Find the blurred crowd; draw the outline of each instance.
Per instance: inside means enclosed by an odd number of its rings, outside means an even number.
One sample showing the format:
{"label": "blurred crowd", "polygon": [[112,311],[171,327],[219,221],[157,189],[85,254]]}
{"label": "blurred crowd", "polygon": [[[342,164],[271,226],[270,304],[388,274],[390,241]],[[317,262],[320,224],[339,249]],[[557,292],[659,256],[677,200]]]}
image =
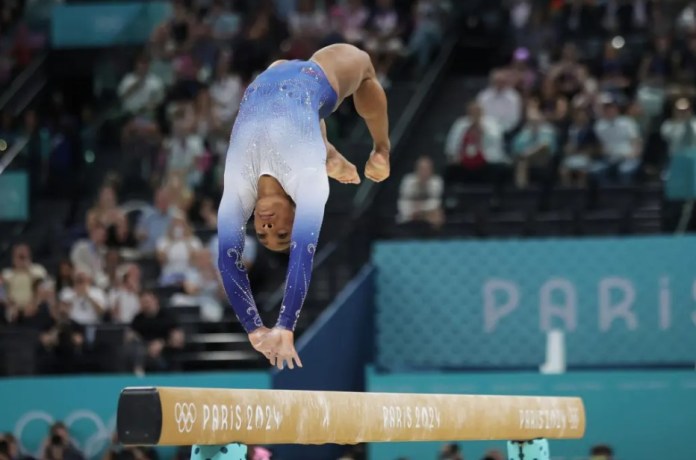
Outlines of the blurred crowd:
{"label": "blurred crowd", "polygon": [[696,3],[683,1],[629,0],[582,0],[554,1],[510,0],[508,4],[511,53],[509,63],[492,70],[488,85],[479,92],[449,129],[444,148],[445,167],[438,175],[428,157],[418,160],[414,173],[407,176],[401,183],[398,222],[425,221],[437,228],[443,223],[442,198],[447,187],[459,184],[491,184],[498,188],[510,185],[518,189],[555,186],[583,188],[590,184],[630,184],[663,180],[670,157],[696,149],[696,120],[693,109],[696,93]]}
{"label": "blurred crowd", "polygon": [[[62,422],[58,421],[52,424],[49,428],[47,436],[39,450],[43,454],[35,458],[39,460],[82,460],[86,458],[72,438],[68,427]],[[119,444],[115,434],[111,443],[104,453],[102,460],[159,460],[160,456],[157,450],[150,447],[126,447]],[[12,433],[0,433],[0,460],[33,460],[33,456],[21,451],[18,441]],[[434,454],[433,458],[439,460],[466,460],[458,443],[447,443],[442,446],[439,452]],[[590,449],[588,460],[613,460],[614,456],[612,447],[605,445],[596,445]],[[272,450],[259,446],[248,446],[247,460],[273,460],[274,456]],[[336,460],[357,460],[365,458],[364,446],[356,446],[352,451]],[[480,460],[505,460],[505,455],[499,450],[493,449],[486,452]],[[186,460],[190,458],[190,447],[180,447],[174,455],[174,460]],[[409,457],[401,457],[395,460],[409,460]]]}

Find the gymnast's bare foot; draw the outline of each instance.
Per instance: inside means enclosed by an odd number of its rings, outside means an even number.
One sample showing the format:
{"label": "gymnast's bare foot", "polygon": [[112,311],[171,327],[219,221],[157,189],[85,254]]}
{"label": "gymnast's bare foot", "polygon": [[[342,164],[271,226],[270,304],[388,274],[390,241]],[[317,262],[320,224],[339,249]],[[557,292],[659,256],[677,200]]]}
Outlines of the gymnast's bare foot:
{"label": "gymnast's bare foot", "polygon": [[328,176],[344,184],[360,184],[361,181],[356,167],[334,148],[330,148],[327,153],[327,160],[326,164]]}
{"label": "gymnast's bare foot", "polygon": [[388,178],[390,174],[389,151],[384,149],[375,149],[371,154],[369,159],[366,164],[365,169],[365,176],[369,179],[375,182],[380,182]]}

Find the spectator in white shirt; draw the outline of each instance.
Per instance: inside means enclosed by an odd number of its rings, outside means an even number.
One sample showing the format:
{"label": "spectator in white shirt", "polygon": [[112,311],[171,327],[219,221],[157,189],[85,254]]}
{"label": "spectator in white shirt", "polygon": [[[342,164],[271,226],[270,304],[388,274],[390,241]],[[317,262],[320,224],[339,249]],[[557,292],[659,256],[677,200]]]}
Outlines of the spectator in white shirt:
{"label": "spectator in white shirt", "polygon": [[184,282],[185,275],[189,268],[194,253],[202,248],[202,244],[199,238],[194,235],[186,219],[181,215],[173,217],[167,235],[160,239],[157,246],[157,253],[162,269],[160,284],[165,285],[179,285]]}
{"label": "spectator in white shirt", "polygon": [[101,323],[106,305],[106,297],[103,290],[93,285],[91,276],[89,270],[85,267],[78,267],[74,277],[73,287],[64,288],[60,295],[60,301],[70,304],[70,319],[82,325],[88,325]]}
{"label": "spectator in white shirt", "polygon": [[515,129],[520,123],[522,114],[522,100],[520,94],[510,84],[507,71],[499,69],[492,72],[489,86],[478,94],[477,100],[483,110],[484,115],[492,118],[497,121],[504,133],[508,133]]}
{"label": "spectator in white shirt", "polygon": [[454,122],[448,134],[445,147],[445,153],[448,159],[448,165],[445,174],[445,181],[474,182],[493,182],[500,184],[507,173],[509,161],[504,152],[504,139],[503,132],[498,122],[492,117],[484,116],[481,106],[477,102],[473,102],[468,105],[467,115],[459,118]]}
{"label": "spectator in white shirt", "polygon": [[111,315],[111,322],[118,324],[130,324],[135,316],[140,312],[141,271],[137,264],[128,264],[119,268],[118,273],[118,277],[120,282],[118,286],[110,292],[109,299],[109,307]]}
{"label": "spectator in white shirt", "polygon": [[415,171],[406,175],[401,182],[398,203],[398,212],[397,223],[419,221],[429,222],[435,229],[441,227],[444,222],[444,214],[442,208],[443,179],[435,174],[431,158],[423,156],[417,160]]}
{"label": "spectator in white shirt", "polygon": [[672,118],[664,121],[661,127],[661,134],[663,138],[668,145],[670,155],[683,153],[687,150],[696,150],[696,117],[694,117],[692,107],[688,99],[681,98],[676,101],[673,110]]}
{"label": "spectator in white shirt", "polygon": [[136,61],[134,71],[124,76],[119,85],[118,92],[123,109],[131,115],[152,114],[158,105],[164,98],[164,86],[160,78],[149,72],[149,60],[144,56],[140,56]]}
{"label": "spectator in white shirt", "polygon": [[600,145],[601,159],[592,166],[591,171],[592,175],[601,182],[605,182],[616,175],[621,183],[630,183],[637,173],[641,163],[641,156],[643,144],[638,125],[635,120],[630,117],[622,115],[617,103],[611,96],[605,95],[602,99],[602,115],[595,123],[594,130]]}
{"label": "spectator in white shirt", "polygon": [[230,70],[230,59],[227,53],[219,56],[215,76],[210,88],[210,95],[213,103],[212,112],[216,130],[225,130],[225,138],[227,138],[232,125],[238,111],[243,93],[243,86],[242,81],[239,75],[233,74]]}

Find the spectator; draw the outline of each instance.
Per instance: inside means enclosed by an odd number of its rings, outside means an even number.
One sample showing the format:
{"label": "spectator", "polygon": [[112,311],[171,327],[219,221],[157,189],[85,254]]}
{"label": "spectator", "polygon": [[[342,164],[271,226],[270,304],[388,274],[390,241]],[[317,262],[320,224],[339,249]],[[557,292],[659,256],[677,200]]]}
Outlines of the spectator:
{"label": "spectator", "polygon": [[120,267],[118,271],[119,284],[110,293],[108,302],[111,322],[118,324],[130,324],[134,318],[140,311],[141,273],[140,267],[136,264],[132,263]]}
{"label": "spectator", "polygon": [[148,58],[144,56],[139,56],[135,63],[134,71],[125,75],[118,87],[118,94],[121,100],[122,107],[125,112],[134,117],[143,116],[148,120],[152,120],[156,107],[163,100],[164,94],[164,87],[161,79],[157,76],[150,72],[150,63]]}
{"label": "spectator", "polygon": [[160,188],[155,191],[154,200],[154,207],[142,213],[140,216],[136,226],[136,237],[140,243],[139,250],[144,254],[153,254],[156,249],[157,243],[166,233],[172,220],[170,211],[171,201],[171,197],[167,189]]}
{"label": "spectator", "polygon": [[0,459],[5,460],[33,460],[32,457],[23,454],[20,450],[19,444],[15,436],[10,432],[6,432],[8,433],[0,434]]}
{"label": "spectator", "polygon": [[659,36],[654,39],[652,50],[646,53],[641,61],[639,72],[639,78],[641,82],[650,83],[656,86],[661,86],[668,82],[674,77],[676,72],[674,67],[677,57],[673,51],[669,37],[665,36]]}
{"label": "spectator", "polygon": [[242,18],[238,11],[233,7],[238,3],[221,0],[213,0],[210,12],[205,21],[211,28],[213,38],[217,41],[223,43],[234,38],[241,31],[242,23]]}
{"label": "spectator", "polygon": [[55,422],[52,426],[49,432],[49,437],[44,443],[44,460],[85,460],[84,455],[76,447],[71,440],[67,426],[62,422]]}
{"label": "spectator", "polygon": [[202,248],[202,243],[193,233],[191,228],[186,220],[182,215],[173,218],[170,224],[167,234],[158,241],[157,248],[157,253],[162,269],[160,284],[165,286],[178,285],[182,283],[194,253]]}
{"label": "spectator", "polygon": [[195,110],[193,104],[187,101],[179,104],[173,110],[172,136],[165,141],[166,159],[166,173],[169,178],[174,174],[183,178],[185,185],[194,188],[199,185],[202,177],[200,163],[205,151],[204,140],[202,136],[196,132],[196,123]]}
{"label": "spectator", "polygon": [[592,169],[593,176],[605,183],[610,177],[617,175],[620,181],[624,183],[632,181],[639,169],[643,144],[637,123],[629,117],[621,115],[617,102],[610,96],[605,95],[602,99],[602,116],[596,121],[594,129],[600,145],[600,161]]}
{"label": "spectator", "polygon": [[619,46],[618,39],[613,39],[605,42],[603,57],[601,61],[600,80],[600,90],[611,93],[617,96],[625,95],[631,83],[630,79],[626,76],[628,71],[625,59],[621,52],[623,45]]}
{"label": "spectator", "polygon": [[89,325],[101,323],[106,307],[106,297],[104,291],[98,287],[93,285],[91,275],[88,270],[78,267],[75,273],[73,287],[65,288],[60,294],[61,301],[70,304],[70,319],[82,325]]}
{"label": "spectator", "polygon": [[97,223],[105,227],[110,234],[123,213],[118,206],[118,200],[116,190],[114,186],[110,184],[106,184],[100,189],[97,201],[92,208],[88,210],[86,219],[88,228]]}
{"label": "spectator", "polygon": [[480,105],[485,116],[491,118],[496,121],[504,133],[508,133],[515,129],[519,124],[522,116],[522,102],[520,94],[515,89],[511,87],[507,72],[499,69],[492,72],[490,80],[490,86],[478,94],[477,101]]}
{"label": "spectator", "polygon": [[365,49],[371,55],[380,83],[387,89],[390,85],[389,74],[394,63],[404,50],[404,45],[401,37],[404,32],[404,24],[398,12],[394,6],[393,0],[377,0],[376,5],[368,22],[367,29],[369,34],[365,44]]}
{"label": "spectator", "polygon": [[506,459],[505,455],[501,452],[497,450],[491,450],[486,452],[482,460],[504,460]]}
{"label": "spectator", "polygon": [[458,444],[454,443],[450,443],[443,446],[439,456],[439,460],[463,460],[463,457],[461,453],[461,450]]}
{"label": "spectator", "polygon": [[436,229],[442,226],[444,222],[444,213],[442,207],[443,182],[441,177],[434,174],[432,160],[426,156],[422,156],[417,160],[415,171],[405,176],[401,183],[398,204],[398,212],[397,222],[402,223],[414,221],[423,221],[428,223]]}
{"label": "spectator", "polygon": [[553,126],[549,124],[539,112],[533,110],[528,114],[527,121],[521,130],[514,138],[512,152],[515,159],[515,182],[518,188],[527,188],[529,181],[530,169],[548,181],[549,177],[549,167],[552,157],[556,151],[556,134]]}
{"label": "spectator", "polygon": [[473,102],[468,105],[467,115],[456,120],[450,129],[446,140],[445,151],[449,163],[445,174],[445,182],[459,181],[490,182],[501,183],[507,171],[508,160],[504,153],[503,132],[497,121],[491,117],[484,116],[481,106],[477,102]]}
{"label": "spectator", "polygon": [[316,0],[298,0],[296,9],[289,14],[288,19],[288,28],[293,40],[302,42],[302,45],[307,47],[306,51],[297,57],[308,58],[311,54],[318,46],[320,40],[325,36],[328,31],[327,27],[329,22],[323,9],[317,8]]}
{"label": "spectator", "polygon": [[61,292],[64,288],[71,287],[73,282],[74,272],[74,268],[70,259],[64,259],[59,262],[58,267],[55,278],[56,282],[55,287],[56,292]]}
{"label": "spectator", "polygon": [[408,54],[415,57],[416,67],[416,75],[422,74],[426,69],[441,42],[443,35],[440,10],[439,6],[436,0],[417,0],[413,5],[413,27],[408,44]]}
{"label": "spectator", "polygon": [[342,40],[353,45],[360,46],[364,43],[366,36],[366,28],[367,22],[370,16],[370,11],[365,5],[363,0],[348,0],[342,4],[338,3],[334,5],[330,12],[331,20],[334,30],[340,34]]}
{"label": "spectator", "polygon": [[222,303],[225,298],[225,294],[217,268],[217,262],[212,260],[211,253],[207,250],[199,250],[194,255],[190,269],[185,273],[183,285],[183,289],[186,296],[176,296],[172,300],[174,304],[193,304],[200,305],[202,318],[208,321],[221,321],[224,313]]}
{"label": "spectator", "polygon": [[224,53],[219,57],[214,79],[210,88],[210,94],[212,101],[212,111],[215,129],[225,131],[225,139],[226,141],[239,108],[244,89],[240,76],[231,72],[230,54]]}
{"label": "spectator", "polygon": [[512,61],[508,70],[511,82],[511,86],[524,98],[528,98],[538,84],[539,75],[530,62],[531,58],[530,51],[525,48],[517,48],[514,53]]}
{"label": "spectator", "polygon": [[118,440],[117,433],[114,433],[111,445],[101,460],[159,460],[159,455],[157,450],[153,447],[131,446],[123,446]]}
{"label": "spectator", "polygon": [[84,327],[75,321],[71,319],[71,312],[72,304],[60,296],[51,324],[40,334],[39,339],[42,347],[40,356],[42,373],[70,373],[79,372],[83,366],[84,343]]}
{"label": "spectator", "polygon": [[2,271],[1,276],[5,288],[8,305],[15,313],[20,313],[24,308],[32,303],[33,299],[33,285],[37,280],[41,280],[47,277],[47,273],[44,267],[38,264],[33,263],[31,254],[31,250],[27,244],[20,243],[13,246],[12,251],[12,267]]}
{"label": "spectator", "polygon": [[590,460],[613,460],[613,450],[610,446],[604,445],[598,445],[592,447],[590,453]]}
{"label": "spectator", "polygon": [[141,310],[134,318],[131,327],[138,335],[147,348],[147,360],[146,369],[150,371],[161,371],[175,368],[175,354],[184,347],[185,341],[184,331],[180,329],[175,317],[171,311],[160,307],[159,301],[153,292],[146,291],[141,294],[140,300]]}
{"label": "spectator", "polygon": [[571,125],[568,130],[567,140],[563,150],[564,158],[562,162],[560,172],[562,181],[565,186],[570,186],[574,183],[582,187],[586,186],[587,180],[587,173],[590,167],[591,161],[595,157],[597,149],[597,141],[587,109],[578,106],[573,112],[573,119]]}
{"label": "spectator", "polygon": [[55,291],[51,282],[38,280],[34,282],[34,293],[32,302],[25,307],[18,315],[16,322],[16,326],[37,331],[43,331],[50,327],[52,323],[51,311],[53,310],[55,303]]}
{"label": "spectator", "polygon": [[83,239],[76,242],[71,249],[70,258],[73,265],[76,269],[81,269],[90,274],[97,286],[104,288],[108,287],[109,279],[105,271],[105,256],[106,230],[101,223],[94,223],[88,230],[88,239]]}
{"label": "spectator", "polygon": [[696,117],[694,117],[692,105],[687,98],[680,98],[676,102],[673,108],[671,118],[664,121],[660,129],[662,137],[668,145],[670,155],[683,153],[689,149],[696,149]]}
{"label": "spectator", "polygon": [[582,77],[586,74],[582,65],[578,64],[577,49],[573,44],[568,43],[563,46],[560,61],[552,66],[547,77],[553,84],[554,88],[561,94],[565,95],[569,99],[582,92],[584,88],[584,82]]}

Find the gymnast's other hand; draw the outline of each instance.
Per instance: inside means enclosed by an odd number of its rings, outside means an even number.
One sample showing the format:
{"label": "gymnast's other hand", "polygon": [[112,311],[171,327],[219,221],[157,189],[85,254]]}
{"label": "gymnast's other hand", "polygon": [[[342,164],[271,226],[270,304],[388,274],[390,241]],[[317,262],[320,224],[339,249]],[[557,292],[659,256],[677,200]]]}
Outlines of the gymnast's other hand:
{"label": "gymnast's other hand", "polygon": [[284,369],[285,365],[290,369],[294,369],[295,365],[302,368],[302,364],[296,351],[294,345],[294,334],[292,331],[277,327],[272,329],[270,333],[266,336],[266,340],[272,343],[274,347],[270,361],[272,365],[276,366],[280,370]]}
{"label": "gymnast's other hand", "polygon": [[388,148],[380,148],[378,147],[373,150],[365,166],[365,177],[375,182],[381,182],[388,178],[390,174],[390,156]]}

